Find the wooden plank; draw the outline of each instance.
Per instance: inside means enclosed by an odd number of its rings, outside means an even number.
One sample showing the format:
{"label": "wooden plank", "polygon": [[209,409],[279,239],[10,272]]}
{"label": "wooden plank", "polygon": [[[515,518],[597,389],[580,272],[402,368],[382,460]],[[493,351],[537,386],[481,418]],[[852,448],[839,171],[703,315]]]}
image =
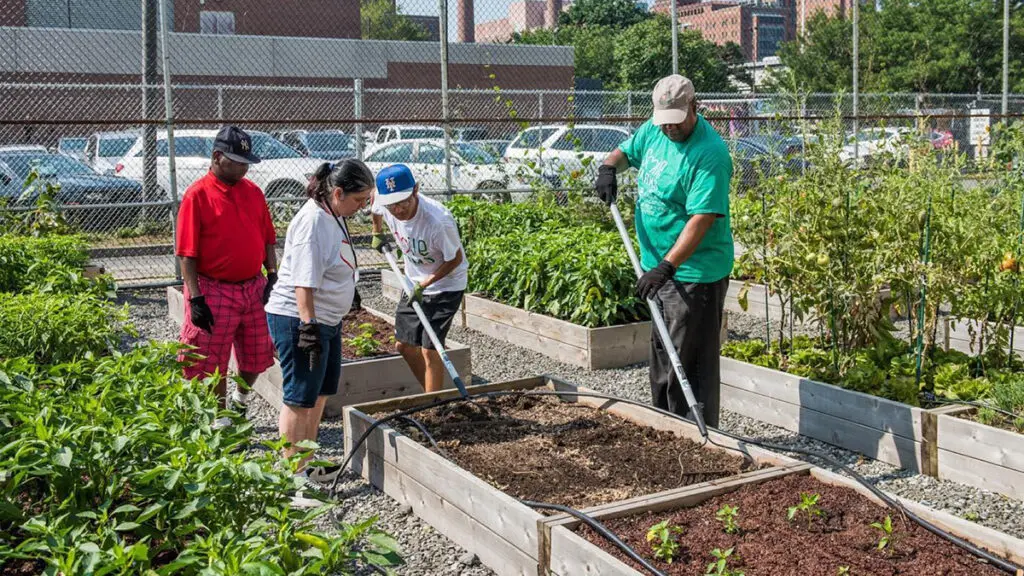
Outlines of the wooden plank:
{"label": "wooden plank", "polygon": [[516,548],[475,518],[466,514],[456,505],[437,494],[430,488],[412,478],[399,469],[383,461],[379,456],[373,455],[373,467],[380,470],[383,480],[383,491],[397,501],[411,506],[414,513],[439,532],[467,550],[477,555],[481,562],[502,576],[534,576],[537,572],[537,561]]}
{"label": "wooden plank", "polygon": [[751,283],[747,295],[748,304],[746,311],[740,306],[738,298],[745,282],[741,280],[730,280],[725,302],[725,310],[736,313],[740,313],[763,317],[765,313],[765,307],[767,303],[771,317],[776,320],[781,316],[782,305],[781,298],[777,295],[771,298],[770,302],[766,302],[767,298],[765,285]]}
{"label": "wooden plank", "polygon": [[614,368],[648,361],[650,352],[651,322],[647,321],[618,326],[587,329],[589,341],[588,346],[590,362],[588,368],[593,369]]}
{"label": "wooden plank", "polygon": [[983,460],[976,459],[951,451],[945,450],[940,447],[938,454],[938,477],[943,480],[958,482],[1005,495],[1017,499],[1024,499],[1024,473]]}
{"label": "wooden plank", "polygon": [[184,310],[185,306],[183,293],[181,287],[167,287],[166,292],[168,303],[168,317],[172,319],[179,327],[184,323]]}
{"label": "wooden plank", "polygon": [[[444,390],[438,392],[424,393],[409,397],[396,398],[383,401],[354,405],[358,410],[366,414],[371,414],[406,409],[431,403],[440,400],[457,397],[461,394],[456,390]],[[537,376],[496,383],[472,386],[467,386],[467,392],[471,395],[495,391],[514,390],[522,390],[545,387],[551,379],[540,376]]]}
{"label": "wooden plank", "polygon": [[532,331],[522,329],[506,324],[499,323],[486,318],[467,313],[466,318],[466,327],[480,332],[493,338],[503,341],[540,353],[557,360],[581,367],[587,367],[589,363],[588,354],[585,348],[577,347]]}
{"label": "wooden plank", "polygon": [[937,416],[933,411],[927,410],[922,413],[922,448],[921,473],[933,477],[938,478],[938,453],[937,430],[938,425]]}
{"label": "wooden plank", "polygon": [[537,313],[531,312],[474,295],[466,294],[464,301],[466,316],[476,316],[517,328],[524,331],[534,332],[575,347],[586,348],[588,344],[587,328],[565,321]]}
{"label": "wooden plank", "polygon": [[[474,475],[385,425],[374,431],[364,445],[365,456],[379,455],[384,461],[423,485],[428,487],[439,496],[504,539],[529,556],[535,557],[538,547],[536,525],[542,515],[522,504],[516,499],[493,487]],[[351,419],[352,434],[361,435],[373,420],[357,410],[346,411],[346,418]],[[367,468],[365,459],[361,459],[359,472],[373,485],[381,488],[385,485],[386,467],[383,476],[372,474],[372,468]]]}
{"label": "wooden plank", "polygon": [[538,574],[545,576],[552,574],[559,576],[642,576],[630,567],[567,528],[561,527],[551,532],[550,551],[551,561],[549,565],[550,572],[538,570]]}
{"label": "wooden plank", "polygon": [[746,390],[723,384],[721,390],[721,407],[837,446],[860,453],[866,456],[916,472],[921,469],[921,443],[901,436],[871,428],[847,420],[768,397],[754,394]]}
{"label": "wooden plank", "polygon": [[941,415],[938,418],[938,445],[940,450],[952,452],[1024,474],[1024,435],[953,416]]}
{"label": "wooden plank", "polygon": [[[947,327],[948,348],[970,353],[978,353],[979,343],[981,339],[981,322],[950,318]],[[1020,353],[1024,352],[1024,327],[1015,327],[1014,332],[1014,351]],[[969,326],[974,325],[975,335],[975,340],[972,348],[972,342]],[[994,327],[990,322],[988,330],[989,339],[991,340]],[[991,342],[985,342],[985,349],[989,346]]]}
{"label": "wooden plank", "polygon": [[757,394],[844,419],[873,429],[898,435],[916,441],[921,441],[921,409],[875,396],[811,380],[787,373],[723,357],[721,361],[721,378],[723,383]]}

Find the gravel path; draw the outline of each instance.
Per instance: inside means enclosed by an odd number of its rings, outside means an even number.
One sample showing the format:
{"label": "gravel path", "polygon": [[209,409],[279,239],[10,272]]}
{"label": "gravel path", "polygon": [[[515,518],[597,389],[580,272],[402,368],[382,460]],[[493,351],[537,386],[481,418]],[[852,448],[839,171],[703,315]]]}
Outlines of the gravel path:
{"label": "gravel path", "polygon": [[[737,433],[797,447],[819,450],[852,467],[878,486],[890,492],[1006,532],[1024,539],[1024,502],[967,486],[910,473],[881,462],[863,459],[857,454],[724,410],[721,420],[721,428]],[[406,562],[396,573],[404,575],[455,575],[482,576],[494,573],[468,556],[463,549],[437,532],[385,495],[354,476],[347,476],[342,484],[346,521],[352,521],[378,515],[380,527],[395,536],[402,545]],[[648,374],[646,363],[618,369],[590,371],[560,362],[465,329],[453,328],[449,337],[473,348],[474,384],[546,374],[621,397],[649,401]],[[135,293],[125,292],[120,301],[129,304],[141,339],[175,339],[178,329],[167,317],[164,291],[147,291]],[[261,437],[276,437],[277,412],[255,395],[247,414]],[[328,420],[321,425],[321,456],[330,459],[342,458],[342,426],[340,420]],[[743,315],[729,314],[729,333],[731,340],[763,336],[765,329],[763,319]],[[367,280],[359,288],[365,306],[389,312],[395,304],[383,298],[376,283]]]}

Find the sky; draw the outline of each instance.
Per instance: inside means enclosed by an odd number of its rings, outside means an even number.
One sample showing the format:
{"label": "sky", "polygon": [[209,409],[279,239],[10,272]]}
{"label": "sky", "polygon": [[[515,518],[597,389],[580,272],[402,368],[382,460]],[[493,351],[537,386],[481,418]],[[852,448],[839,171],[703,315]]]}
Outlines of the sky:
{"label": "sky", "polygon": [[[503,18],[507,15],[509,5],[517,0],[474,0],[475,21],[477,24],[487,21]],[[439,11],[439,0],[399,0],[398,4],[402,13],[414,15],[437,15]],[[454,33],[456,22],[456,7],[455,0],[449,0],[449,28],[454,38]],[[654,0],[647,0],[649,6]]]}

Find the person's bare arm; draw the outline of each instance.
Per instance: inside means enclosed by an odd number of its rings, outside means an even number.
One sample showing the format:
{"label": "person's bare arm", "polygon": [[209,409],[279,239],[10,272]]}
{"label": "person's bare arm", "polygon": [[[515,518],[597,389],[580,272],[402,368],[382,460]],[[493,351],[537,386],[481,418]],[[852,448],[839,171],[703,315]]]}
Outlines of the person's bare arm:
{"label": "person's bare arm", "polygon": [[629,169],[629,162],[624,152],[616,147],[606,158],[603,164],[616,167],[616,172],[620,172]]}
{"label": "person's bare arm", "polygon": [[300,320],[304,322],[309,322],[315,318],[314,295],[314,289],[307,287],[295,287],[296,297]]}
{"label": "person's bare arm", "polygon": [[198,261],[195,257],[179,257],[181,264],[181,270],[184,283],[188,290],[190,296],[194,297],[202,295],[200,292],[198,282]]}
{"label": "person's bare arm", "polygon": [[678,238],[664,259],[677,268],[684,262],[692,256],[708,231],[719,216],[715,214],[698,214],[690,217]]}
{"label": "person's bare arm", "polygon": [[276,244],[267,244],[265,247],[265,255],[264,266],[268,273],[277,273]]}
{"label": "person's bare arm", "polygon": [[463,259],[463,253],[460,248],[453,260],[444,262],[436,271],[419,284],[424,288],[425,288],[437,282],[446,276],[462,263]]}

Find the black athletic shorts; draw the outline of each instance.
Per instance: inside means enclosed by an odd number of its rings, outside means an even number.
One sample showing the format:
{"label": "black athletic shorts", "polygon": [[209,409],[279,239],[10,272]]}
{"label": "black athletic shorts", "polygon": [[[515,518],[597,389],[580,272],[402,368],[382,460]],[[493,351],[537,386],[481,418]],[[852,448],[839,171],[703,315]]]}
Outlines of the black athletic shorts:
{"label": "black athletic shorts", "polygon": [[[421,305],[425,315],[442,345],[451,327],[454,317],[461,305],[464,291],[454,291],[430,295],[424,295]],[[395,337],[398,342],[428,349],[434,349],[433,344],[423,327],[416,313],[409,302],[408,298],[403,297],[398,304],[395,317]]]}

